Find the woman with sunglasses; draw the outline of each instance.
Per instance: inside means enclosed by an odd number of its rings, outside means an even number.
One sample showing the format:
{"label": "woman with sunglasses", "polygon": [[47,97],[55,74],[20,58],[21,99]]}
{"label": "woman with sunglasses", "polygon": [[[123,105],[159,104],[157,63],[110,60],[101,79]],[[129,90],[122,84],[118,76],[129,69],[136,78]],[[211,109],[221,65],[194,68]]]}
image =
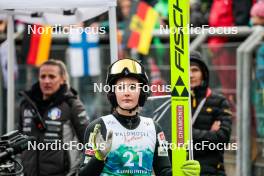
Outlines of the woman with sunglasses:
{"label": "woman with sunglasses", "polygon": [[[85,149],[83,163],[80,172],[81,176],[100,176],[119,175],[123,176],[130,175],[139,175],[148,176],[152,175],[153,169],[156,176],[168,176],[172,175],[171,163],[169,159],[167,150],[164,150],[163,145],[166,141],[165,136],[160,126],[150,118],[143,117],[138,115],[139,107],[143,106],[150,92],[144,91],[143,87],[148,85],[149,81],[143,66],[137,61],[133,59],[122,59],[113,63],[108,69],[106,84],[111,87],[111,91],[108,92],[107,96],[112,106],[112,114],[101,117],[95,120],[87,127],[84,140],[89,147]],[[199,176],[200,167],[199,162],[190,160],[185,162],[182,168],[183,172],[186,176]]]}

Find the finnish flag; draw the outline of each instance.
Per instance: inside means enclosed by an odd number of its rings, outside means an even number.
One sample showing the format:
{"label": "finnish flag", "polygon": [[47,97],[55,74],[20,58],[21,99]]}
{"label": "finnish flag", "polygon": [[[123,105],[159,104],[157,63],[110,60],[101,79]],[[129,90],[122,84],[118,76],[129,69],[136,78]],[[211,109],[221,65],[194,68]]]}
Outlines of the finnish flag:
{"label": "finnish flag", "polygon": [[70,72],[72,77],[91,76],[96,76],[101,74],[100,63],[100,56],[98,42],[99,42],[99,38],[98,34],[88,34],[85,32],[81,32],[77,30],[72,30],[70,33],[69,37],[69,41],[70,45],[67,52],[69,64],[70,64]]}

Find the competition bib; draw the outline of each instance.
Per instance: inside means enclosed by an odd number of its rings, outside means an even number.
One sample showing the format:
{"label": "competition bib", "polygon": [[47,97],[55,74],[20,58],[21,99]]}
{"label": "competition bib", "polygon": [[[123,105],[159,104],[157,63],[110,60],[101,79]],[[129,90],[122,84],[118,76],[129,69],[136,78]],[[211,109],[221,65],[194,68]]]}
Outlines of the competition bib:
{"label": "competition bib", "polygon": [[112,175],[119,175],[126,176],[130,175],[137,176],[151,176],[152,172],[152,166],[155,147],[156,141],[156,132],[153,120],[149,118],[140,117],[140,124],[136,129],[132,130],[127,129],[118,122],[113,115],[103,116],[102,118],[106,127],[107,131],[112,130],[113,132],[113,136],[112,147],[110,153],[108,154],[106,163],[101,176]]}

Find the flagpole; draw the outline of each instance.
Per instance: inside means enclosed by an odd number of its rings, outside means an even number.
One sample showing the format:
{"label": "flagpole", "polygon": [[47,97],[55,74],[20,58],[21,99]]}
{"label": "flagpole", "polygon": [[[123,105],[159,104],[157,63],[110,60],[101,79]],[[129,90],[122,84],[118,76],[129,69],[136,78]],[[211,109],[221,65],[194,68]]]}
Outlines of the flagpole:
{"label": "flagpole", "polygon": [[14,86],[15,85],[14,78],[14,46],[15,46],[13,34],[14,32],[14,25],[13,16],[12,14],[8,14],[8,24],[7,31],[8,49],[8,56],[7,67],[8,71],[7,88],[7,126],[7,132],[9,132],[13,130],[14,128],[14,93],[15,95]]}
{"label": "flagpole", "polygon": [[116,6],[110,6],[109,9],[108,13],[109,19],[109,23],[110,39],[110,47],[111,63],[112,63],[118,59],[118,52],[117,35],[117,31],[116,14]]}

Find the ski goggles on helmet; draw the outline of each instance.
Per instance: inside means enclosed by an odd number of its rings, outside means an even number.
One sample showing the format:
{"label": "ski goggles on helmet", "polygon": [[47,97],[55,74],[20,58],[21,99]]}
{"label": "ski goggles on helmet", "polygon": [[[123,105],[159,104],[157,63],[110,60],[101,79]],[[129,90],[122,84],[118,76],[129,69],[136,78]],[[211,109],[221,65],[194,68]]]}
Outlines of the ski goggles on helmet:
{"label": "ski goggles on helmet", "polygon": [[109,74],[119,74],[123,72],[125,70],[123,69],[127,69],[130,72],[128,73],[139,74],[144,74],[144,72],[142,68],[142,65],[138,62],[132,59],[123,59],[119,60],[112,64],[112,65],[109,70]]}

